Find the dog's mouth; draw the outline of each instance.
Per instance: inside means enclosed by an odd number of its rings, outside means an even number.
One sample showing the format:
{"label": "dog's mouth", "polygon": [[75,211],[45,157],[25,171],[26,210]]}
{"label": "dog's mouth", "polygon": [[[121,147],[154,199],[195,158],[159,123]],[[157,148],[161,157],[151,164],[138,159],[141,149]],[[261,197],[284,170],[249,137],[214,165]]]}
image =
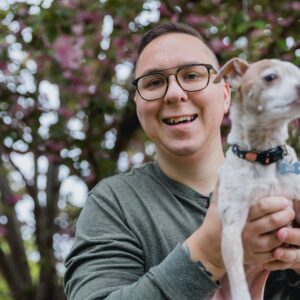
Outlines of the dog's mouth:
{"label": "dog's mouth", "polygon": [[284,107],[288,107],[296,105],[300,105],[300,98],[298,98],[294,100],[289,102],[289,103],[278,105],[274,106],[274,108],[283,109]]}
{"label": "dog's mouth", "polygon": [[198,116],[197,114],[192,114],[194,115],[187,115],[178,117],[174,117],[162,119],[164,120],[162,121],[168,125],[174,126],[175,125],[187,123],[193,122]]}
{"label": "dog's mouth", "polygon": [[296,106],[300,105],[300,98],[298,98],[294,100],[289,103],[288,105],[291,106],[298,105]]}
{"label": "dog's mouth", "polygon": [[292,102],[299,104],[300,104],[300,97],[294,101]]}

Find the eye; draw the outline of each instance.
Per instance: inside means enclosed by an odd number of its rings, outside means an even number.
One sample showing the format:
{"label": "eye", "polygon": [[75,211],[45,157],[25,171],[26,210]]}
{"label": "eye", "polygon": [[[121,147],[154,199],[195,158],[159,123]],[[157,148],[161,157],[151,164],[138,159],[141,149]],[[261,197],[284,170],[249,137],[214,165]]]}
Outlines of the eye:
{"label": "eye", "polygon": [[162,75],[158,74],[150,74],[152,75],[148,75],[142,78],[141,79],[139,83],[139,88],[143,89],[152,90],[160,88],[166,85],[166,80]]}
{"label": "eye", "polygon": [[185,77],[186,80],[194,80],[200,77],[199,75],[200,74],[195,72],[191,72],[185,75]]}
{"label": "eye", "polygon": [[159,87],[159,86],[164,84],[164,81],[160,79],[154,79],[156,80],[152,80],[148,82],[147,83],[146,87],[149,88],[154,88]]}
{"label": "eye", "polygon": [[278,75],[274,73],[273,73],[266,75],[264,78],[265,81],[270,82],[271,82],[277,79],[278,77]]}
{"label": "eye", "polygon": [[157,86],[158,85],[163,81],[156,79],[155,80],[149,81],[148,84],[150,86]]}

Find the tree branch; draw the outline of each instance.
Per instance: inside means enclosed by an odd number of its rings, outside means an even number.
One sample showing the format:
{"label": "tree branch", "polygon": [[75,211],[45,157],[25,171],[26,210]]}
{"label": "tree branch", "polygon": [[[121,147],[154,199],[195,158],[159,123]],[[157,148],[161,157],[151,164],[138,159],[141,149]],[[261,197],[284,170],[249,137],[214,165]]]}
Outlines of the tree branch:
{"label": "tree branch", "polygon": [[28,286],[32,285],[32,281],[30,276],[30,272],[28,263],[25,249],[23,244],[23,240],[21,236],[20,228],[20,224],[16,217],[16,213],[14,207],[6,203],[7,198],[13,194],[11,190],[5,174],[5,170],[2,166],[2,172],[0,172],[0,193],[2,197],[3,206],[4,212],[8,220],[6,226],[7,232],[6,239],[9,245],[13,262],[18,270],[20,277],[19,283]]}
{"label": "tree branch", "polygon": [[25,298],[23,293],[24,289],[22,289],[22,281],[20,277],[19,276],[18,269],[15,265],[11,257],[11,256],[5,254],[1,247],[0,248],[0,269],[9,287],[12,294],[13,298],[17,300],[21,300]]}

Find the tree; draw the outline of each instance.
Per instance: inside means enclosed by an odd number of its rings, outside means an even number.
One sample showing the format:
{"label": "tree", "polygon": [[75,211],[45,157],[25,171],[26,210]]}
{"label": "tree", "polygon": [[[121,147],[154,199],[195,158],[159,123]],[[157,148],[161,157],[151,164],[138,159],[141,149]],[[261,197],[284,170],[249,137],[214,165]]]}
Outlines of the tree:
{"label": "tree", "polygon": [[[256,4],[249,1],[178,1],[174,0],[156,1],[143,1],[133,0],[128,3],[118,0],[83,1],[73,0],[45,1],[41,0],[33,5],[22,1],[13,3],[2,1],[0,32],[0,138],[0,270],[13,299],[64,299],[62,288],[62,272],[59,267],[63,258],[58,250],[57,241],[72,239],[74,232],[74,223],[80,209],[61,193],[62,184],[68,176],[78,176],[90,189],[102,178],[117,172],[124,171],[134,164],[153,159],[153,146],[140,130],[132,101],[134,91],[130,84],[133,74],[136,46],[142,33],[159,20],[175,20],[187,22],[200,31],[206,41],[216,53],[221,63],[236,55],[252,61],[266,57],[277,57],[300,63],[300,41],[297,30],[300,14],[300,6],[298,1],[286,1],[282,3],[262,1]],[[31,224],[21,221],[17,209],[26,200],[33,204]],[[291,128],[292,134],[291,142],[300,152],[299,125]],[[26,172],[18,157],[29,159],[30,172]],[[229,122],[225,120],[223,129],[225,138]],[[30,253],[35,253],[37,262],[33,262]]]}

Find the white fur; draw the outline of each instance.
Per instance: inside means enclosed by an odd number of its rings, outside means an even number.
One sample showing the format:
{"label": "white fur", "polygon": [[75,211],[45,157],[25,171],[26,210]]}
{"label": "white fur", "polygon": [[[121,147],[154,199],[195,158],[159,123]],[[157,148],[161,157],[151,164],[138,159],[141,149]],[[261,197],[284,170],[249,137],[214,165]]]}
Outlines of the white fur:
{"label": "white fur", "polygon": [[[223,77],[227,77],[229,82],[238,90],[230,111],[230,116],[232,123],[232,128],[228,138],[229,144],[237,144],[245,150],[255,150],[262,151],[280,145],[284,145],[288,137],[288,123],[292,120],[300,117],[300,69],[291,63],[273,59],[260,61],[250,65],[239,59],[232,59],[220,71],[214,82],[220,81]],[[229,149],[226,154],[226,160],[219,173],[220,180],[218,204],[223,223],[222,244],[222,254],[229,279],[231,292],[233,300],[250,300],[251,298],[246,281],[243,265],[243,249],[241,235],[248,216],[249,208],[260,198],[272,195],[281,195],[290,199],[299,200],[300,196],[300,175],[290,174],[280,175],[278,168],[278,162],[267,165],[262,165],[257,162],[252,162],[239,158]],[[288,155],[284,157],[284,161],[288,163],[297,161],[296,152],[287,145]],[[269,82],[265,77],[271,74],[275,74],[275,79]]]}

